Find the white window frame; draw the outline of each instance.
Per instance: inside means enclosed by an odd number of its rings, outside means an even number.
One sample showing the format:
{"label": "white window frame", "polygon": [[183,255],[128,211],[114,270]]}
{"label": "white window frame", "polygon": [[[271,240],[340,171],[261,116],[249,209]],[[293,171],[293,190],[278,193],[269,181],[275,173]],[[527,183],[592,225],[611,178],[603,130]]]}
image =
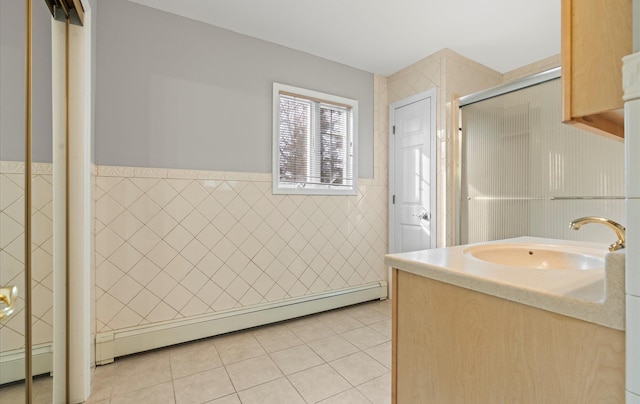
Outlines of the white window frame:
{"label": "white window frame", "polygon": [[[273,109],[272,172],[273,194],[293,194],[316,195],[357,195],[358,187],[358,101],[351,99],[315,91],[273,82]],[[280,93],[286,93],[299,95],[303,98],[308,98],[326,101],[328,103],[348,105],[351,109],[351,118],[349,123],[351,126],[351,140],[353,144],[352,149],[351,171],[353,176],[351,187],[313,184],[309,184],[302,186],[285,183],[280,183],[280,152],[279,148],[280,136]],[[317,126],[313,121],[311,126]],[[311,135],[316,132],[314,130]]]}

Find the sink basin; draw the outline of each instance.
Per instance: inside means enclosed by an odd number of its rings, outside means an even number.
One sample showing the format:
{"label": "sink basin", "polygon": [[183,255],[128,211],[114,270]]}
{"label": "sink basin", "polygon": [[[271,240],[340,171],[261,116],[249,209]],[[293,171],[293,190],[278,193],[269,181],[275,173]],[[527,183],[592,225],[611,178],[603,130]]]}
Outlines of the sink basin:
{"label": "sink basin", "polygon": [[466,248],[463,253],[476,259],[491,263],[523,268],[538,269],[574,269],[587,270],[604,268],[604,257],[607,251],[600,251],[593,249],[570,246],[561,246],[538,244],[483,244]]}

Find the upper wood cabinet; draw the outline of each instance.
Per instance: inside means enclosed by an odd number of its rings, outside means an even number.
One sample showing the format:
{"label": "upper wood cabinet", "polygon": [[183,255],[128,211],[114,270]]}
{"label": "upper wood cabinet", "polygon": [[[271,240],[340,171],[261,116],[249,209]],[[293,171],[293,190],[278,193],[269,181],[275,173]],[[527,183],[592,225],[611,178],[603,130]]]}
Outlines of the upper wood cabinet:
{"label": "upper wood cabinet", "polygon": [[622,76],[622,57],[632,53],[632,0],[562,0],[562,69],[563,91],[563,122],[588,130],[620,139],[624,139],[624,126]]}

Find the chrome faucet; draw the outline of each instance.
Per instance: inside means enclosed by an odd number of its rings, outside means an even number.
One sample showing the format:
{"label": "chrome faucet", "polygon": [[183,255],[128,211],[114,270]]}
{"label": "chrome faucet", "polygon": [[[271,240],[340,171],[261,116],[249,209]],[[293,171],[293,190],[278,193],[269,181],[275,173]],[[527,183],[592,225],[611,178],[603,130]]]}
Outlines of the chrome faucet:
{"label": "chrome faucet", "polygon": [[612,220],[600,217],[589,216],[576,219],[570,223],[570,229],[579,230],[582,225],[590,223],[599,223],[604,225],[612,229],[615,233],[618,238],[616,242],[615,242],[609,246],[609,251],[615,251],[620,249],[625,248],[625,227],[616,222]]}

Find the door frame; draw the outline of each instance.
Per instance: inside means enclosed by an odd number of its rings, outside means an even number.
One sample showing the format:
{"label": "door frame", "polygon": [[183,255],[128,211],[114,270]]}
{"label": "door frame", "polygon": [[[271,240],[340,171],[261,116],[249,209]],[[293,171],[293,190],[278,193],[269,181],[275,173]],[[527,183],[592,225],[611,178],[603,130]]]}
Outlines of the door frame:
{"label": "door frame", "polygon": [[438,220],[437,197],[437,159],[436,140],[437,136],[436,129],[436,114],[437,90],[435,87],[428,90],[395,102],[389,105],[389,171],[388,218],[389,241],[388,245],[389,253],[396,253],[395,238],[395,209],[393,201],[393,197],[395,194],[395,145],[394,138],[395,110],[400,108],[428,98],[432,100],[430,104],[431,123],[429,145],[430,143],[430,181],[431,185],[430,194],[430,203],[432,207],[431,218],[430,222],[432,235],[430,248],[436,248],[437,244],[437,224]]}

